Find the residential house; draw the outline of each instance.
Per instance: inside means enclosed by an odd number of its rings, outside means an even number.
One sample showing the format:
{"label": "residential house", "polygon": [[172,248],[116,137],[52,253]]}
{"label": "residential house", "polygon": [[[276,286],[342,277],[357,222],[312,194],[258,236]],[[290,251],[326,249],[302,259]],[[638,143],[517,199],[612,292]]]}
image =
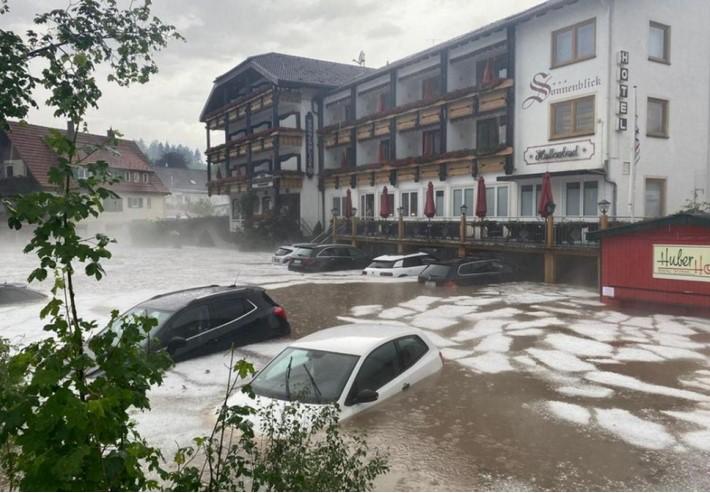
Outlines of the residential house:
{"label": "residential house", "polygon": [[230,206],[229,198],[222,195],[209,195],[207,187],[207,171],[195,169],[163,167],[154,167],[154,171],[171,193],[165,199],[166,216],[173,218],[189,217],[203,214],[207,211],[215,215],[228,215]]}

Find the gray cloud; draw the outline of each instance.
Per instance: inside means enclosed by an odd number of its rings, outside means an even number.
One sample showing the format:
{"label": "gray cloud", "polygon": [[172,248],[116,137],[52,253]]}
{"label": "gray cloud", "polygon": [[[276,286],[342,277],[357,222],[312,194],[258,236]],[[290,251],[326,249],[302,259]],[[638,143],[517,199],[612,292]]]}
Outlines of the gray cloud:
{"label": "gray cloud", "polygon": [[[153,0],[155,14],[166,22],[176,25],[188,41],[171,43],[158,57],[161,72],[146,85],[122,88],[107,83],[101,86],[104,94],[100,110],[89,113],[88,120],[91,131],[102,133],[111,126],[120,129],[130,138],[166,140],[204,149],[204,129],[198,121],[199,113],[215,78],[252,55],[272,51],[348,63],[362,50],[366,53],[368,66],[377,67],[471,30],[536,4],[542,0],[436,0]],[[5,28],[23,30],[30,27],[34,14],[56,8],[65,8],[67,0],[10,0],[11,13],[0,19]],[[30,113],[29,119],[34,123],[59,126],[65,124],[52,118],[50,109],[41,108]]]}

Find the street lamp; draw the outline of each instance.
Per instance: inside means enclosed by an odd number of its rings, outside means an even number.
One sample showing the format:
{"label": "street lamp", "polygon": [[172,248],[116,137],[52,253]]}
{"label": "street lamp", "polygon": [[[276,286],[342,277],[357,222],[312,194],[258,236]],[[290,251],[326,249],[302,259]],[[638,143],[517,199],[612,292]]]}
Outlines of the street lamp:
{"label": "street lamp", "polygon": [[556,204],[553,202],[549,202],[546,206],[546,211],[548,215],[548,216],[552,216],[554,213],[556,209]]}
{"label": "street lamp", "polygon": [[404,209],[405,208],[401,206],[397,208],[397,209],[399,216],[399,217],[403,217]]}
{"label": "street lamp", "polygon": [[608,212],[610,208],[611,203],[608,200],[604,199],[605,200],[601,200],[598,204],[599,210],[602,215],[607,215]]}
{"label": "street lamp", "polygon": [[352,208],[352,213],[353,217],[356,217],[357,215],[357,208],[355,207]]}
{"label": "street lamp", "polygon": [[335,217],[338,215],[338,210],[337,208],[333,208],[331,211],[332,216]]}
{"label": "street lamp", "polygon": [[466,215],[467,213],[468,208],[466,204],[462,204],[460,208],[461,215]]}

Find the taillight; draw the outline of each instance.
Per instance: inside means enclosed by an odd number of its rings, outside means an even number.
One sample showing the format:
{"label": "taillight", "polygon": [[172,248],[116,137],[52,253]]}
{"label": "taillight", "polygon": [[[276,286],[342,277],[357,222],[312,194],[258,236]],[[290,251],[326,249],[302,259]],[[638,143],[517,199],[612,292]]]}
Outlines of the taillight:
{"label": "taillight", "polygon": [[275,316],[284,320],[286,320],[287,316],[286,312],[284,308],[280,306],[277,306],[273,308],[272,312]]}
{"label": "taillight", "polygon": [[446,284],[447,287],[452,288],[456,286],[456,283],[453,281],[448,281]]}

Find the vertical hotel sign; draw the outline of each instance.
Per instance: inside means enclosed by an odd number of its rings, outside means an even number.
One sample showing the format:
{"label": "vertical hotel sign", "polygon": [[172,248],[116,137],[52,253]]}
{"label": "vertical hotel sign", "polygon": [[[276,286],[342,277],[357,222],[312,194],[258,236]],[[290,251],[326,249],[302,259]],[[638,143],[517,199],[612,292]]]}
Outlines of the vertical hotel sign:
{"label": "vertical hotel sign", "polygon": [[305,118],[305,135],[306,139],[305,143],[306,159],[306,174],[310,179],[314,174],[314,156],[315,152],[314,135],[314,118],[312,113],[308,112]]}
{"label": "vertical hotel sign", "polygon": [[659,245],[653,244],[653,278],[703,282],[710,282],[710,246],[696,245]]}
{"label": "vertical hotel sign", "polygon": [[628,99],[629,93],[628,89],[629,73],[628,65],[629,63],[629,52],[625,50],[620,50],[618,54],[618,82],[616,115],[617,113],[617,125],[616,130],[620,132],[626,131],[628,128]]}

